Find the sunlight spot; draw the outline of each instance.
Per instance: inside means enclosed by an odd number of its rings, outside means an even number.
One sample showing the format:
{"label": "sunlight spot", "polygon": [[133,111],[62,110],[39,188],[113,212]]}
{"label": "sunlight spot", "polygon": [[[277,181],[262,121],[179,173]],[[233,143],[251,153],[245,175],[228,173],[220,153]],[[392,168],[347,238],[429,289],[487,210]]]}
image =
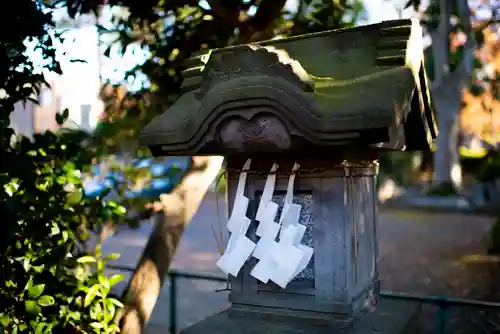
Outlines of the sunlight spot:
{"label": "sunlight spot", "polygon": [[254,16],[256,14],[257,10],[257,6],[251,6],[248,11],[248,15],[250,16]]}
{"label": "sunlight spot", "polygon": [[211,9],[209,4],[206,0],[202,0],[198,2],[199,6],[206,10],[210,10]]}
{"label": "sunlight spot", "polygon": [[490,263],[500,263],[500,256],[491,255],[477,254],[470,254],[472,255],[467,255],[460,258],[459,262],[462,264],[471,264]]}
{"label": "sunlight spot", "polygon": [[456,184],[460,185],[462,182],[462,172],[460,164],[456,163],[452,166],[451,173],[451,178],[454,184]]}

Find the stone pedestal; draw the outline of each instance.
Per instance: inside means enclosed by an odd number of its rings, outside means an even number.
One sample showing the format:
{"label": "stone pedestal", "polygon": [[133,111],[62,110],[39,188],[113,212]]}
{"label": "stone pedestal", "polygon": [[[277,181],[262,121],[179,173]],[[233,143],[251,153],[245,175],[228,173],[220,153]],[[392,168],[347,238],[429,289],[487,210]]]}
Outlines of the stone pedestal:
{"label": "stone pedestal", "polygon": [[[231,279],[231,309],[195,326],[185,333],[321,333],[310,327],[314,324],[327,328],[358,328],[368,321],[361,313],[378,299],[376,220],[375,166],[370,164],[381,150],[416,150],[429,151],[438,133],[424,66],[422,29],[416,20],[398,20],[360,27],[206,51],[188,60],[183,75],[182,95],[168,110],[145,127],[139,137],[140,145],[147,145],[155,156],[196,155],[222,155],[227,159],[229,178],[229,199],[234,198],[237,178],[247,158],[252,159],[246,190],[251,204],[246,216],[254,220],[260,195],[264,187],[266,177],[274,162],[279,165],[275,202],[282,203],[288,176],[295,161],[301,166],[295,184],[295,202],[302,204],[301,224],[308,226],[303,242],[314,249],[314,256],[307,267],[283,289],[271,283],[261,284],[249,274],[256,260],[250,259],[236,277]],[[397,303],[379,306],[374,322],[381,321],[385,310],[407,310],[406,314],[381,322],[406,321],[412,311]],[[264,324],[264,318],[287,319],[280,325],[275,322]],[[246,237],[256,241],[254,221]],[[293,327],[291,319],[305,320],[306,325]],[[379,333],[399,333],[396,327],[384,328]],[[239,321],[229,319],[228,314],[243,316]]]}
{"label": "stone pedestal", "polygon": [[[314,255],[307,267],[284,289],[272,283],[262,284],[249,273],[258,261],[254,257],[250,259],[241,270],[239,276],[231,279],[230,300],[232,304],[231,311],[239,314],[247,312],[268,316],[309,318],[316,323],[347,323],[364,307],[375,302],[379,288],[377,271],[376,214],[376,199],[375,184],[376,166],[368,159],[364,160],[360,159],[343,162],[338,159],[294,159],[289,157],[272,159],[256,157],[252,159],[252,166],[247,179],[246,196],[252,201],[246,217],[254,219],[257,208],[265,182],[266,175],[273,163],[277,163],[279,167],[273,202],[281,204],[284,198],[288,181],[288,177],[294,162],[300,163],[301,167],[296,177],[294,202],[302,205],[300,223],[307,227],[302,243],[314,248]],[[228,187],[230,199],[234,198],[239,176],[239,169],[243,165],[238,158],[229,158],[227,162],[229,178]],[[246,236],[256,242],[258,238],[254,233],[259,222],[253,221]],[[230,212],[233,203],[229,202]]]}
{"label": "stone pedestal", "polygon": [[374,311],[362,315],[354,322],[346,326],[319,325],[309,321],[302,321],[298,320],[290,321],[276,321],[276,319],[267,319],[261,316],[253,317],[247,314],[243,317],[238,317],[227,310],[206,319],[182,331],[181,334],[224,334],[228,333],[241,334],[259,334],[263,333],[270,334],[338,334],[421,334],[422,332],[419,323],[420,307],[418,303],[403,301],[387,300],[381,299]]}

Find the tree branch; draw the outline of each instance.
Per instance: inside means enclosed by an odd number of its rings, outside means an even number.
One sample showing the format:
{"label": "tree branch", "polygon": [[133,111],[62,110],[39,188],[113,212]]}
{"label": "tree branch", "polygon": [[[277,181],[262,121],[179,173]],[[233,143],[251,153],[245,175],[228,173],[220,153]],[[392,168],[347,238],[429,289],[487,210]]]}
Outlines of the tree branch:
{"label": "tree branch", "polygon": [[286,0],[268,0],[266,1],[262,1],[255,15],[249,20],[248,24],[249,28],[255,31],[260,31],[266,29],[269,25],[273,21],[280,17],[282,9],[286,3]]}
{"label": "tree branch", "polygon": [[249,43],[270,38],[274,35],[273,31],[274,27],[272,23],[280,17],[283,8],[286,3],[286,0],[263,0],[254,16],[240,28],[240,41],[244,43]]}
{"label": "tree branch", "polygon": [[207,0],[210,6],[214,15],[220,18],[228,24],[229,26],[240,29],[240,35],[237,41],[239,43],[248,43],[269,38],[274,34],[271,33],[273,28],[272,22],[279,18],[282,10],[287,0],[262,0],[254,16],[249,19],[245,14],[244,16],[238,7],[229,5],[225,0]]}
{"label": "tree branch", "polygon": [[227,0],[226,1],[222,0],[207,0],[214,15],[220,18],[224,21],[229,25],[233,27],[237,27],[241,24],[240,17],[240,10],[237,8],[230,5]]}
{"label": "tree branch", "polygon": [[461,71],[465,71],[465,75],[469,76],[472,72],[473,63],[474,59],[474,53],[475,43],[472,28],[471,15],[471,11],[467,0],[457,0],[458,13],[459,19],[466,35],[466,41],[464,47],[464,55],[461,61],[460,66],[464,67]]}
{"label": "tree branch", "polygon": [[[436,32],[431,32],[434,58],[434,63],[436,75],[434,81],[431,85],[433,90],[442,92],[444,91],[459,90],[460,92],[465,79],[469,77],[472,71],[475,43],[472,32],[471,12],[467,0],[457,0],[459,18],[467,38],[464,47],[464,55],[459,64],[451,74],[449,71],[448,65],[449,41],[448,43],[449,30],[450,10],[449,1],[445,0],[440,1],[441,10],[439,27]],[[442,45],[445,38],[446,44]],[[447,14],[442,11],[447,10]]]}
{"label": "tree branch", "polygon": [[434,61],[434,84],[437,86],[441,85],[443,79],[449,72],[448,56],[449,50],[450,17],[451,9],[451,5],[449,0],[440,0],[439,4],[440,16],[438,28],[430,33],[432,40],[432,49]]}

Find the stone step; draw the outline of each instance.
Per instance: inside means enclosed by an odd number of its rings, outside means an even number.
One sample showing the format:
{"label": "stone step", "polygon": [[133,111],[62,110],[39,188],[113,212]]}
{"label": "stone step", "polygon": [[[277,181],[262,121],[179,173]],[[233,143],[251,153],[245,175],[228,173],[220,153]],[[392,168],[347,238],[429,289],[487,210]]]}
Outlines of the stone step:
{"label": "stone step", "polygon": [[[381,299],[373,312],[364,313],[352,322],[350,326],[345,326],[342,328],[338,326],[318,326],[310,325],[304,322],[300,323],[287,321],[280,321],[277,318],[272,321],[260,319],[254,315],[250,317],[234,316],[230,316],[230,310],[226,310],[220,313],[206,319],[190,327],[181,332],[183,334],[203,334],[207,333],[214,334],[236,333],[241,334],[258,334],[262,333],[277,334],[329,334],[333,333],[344,334],[398,334],[402,333],[407,334],[416,334],[420,332],[418,319],[421,307],[419,303],[410,301]],[[289,319],[284,317],[282,320]]]}

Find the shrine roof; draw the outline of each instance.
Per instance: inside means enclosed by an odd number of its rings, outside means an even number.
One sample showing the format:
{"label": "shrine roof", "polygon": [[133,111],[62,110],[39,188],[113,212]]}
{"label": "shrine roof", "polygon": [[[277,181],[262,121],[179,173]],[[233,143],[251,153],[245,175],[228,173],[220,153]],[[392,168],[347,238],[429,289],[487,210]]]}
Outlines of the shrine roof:
{"label": "shrine roof", "polygon": [[[246,45],[240,45],[201,52],[187,61],[183,76],[182,95],[170,108],[144,128],[139,139],[141,144],[154,147],[159,154],[227,154],[237,149],[266,150],[265,145],[258,148],[233,143],[228,146],[228,139],[221,139],[221,128],[236,137],[238,125],[241,132],[255,133],[255,127],[273,123],[275,133],[282,123],[289,140],[286,145],[274,145],[276,149],[292,151],[314,146],[325,147],[344,145],[369,145],[396,150],[429,150],[433,139],[438,135],[423,60],[423,39],[420,24],[415,20],[395,20],[372,25],[310,34]],[[228,131],[227,121],[232,124]]]}

